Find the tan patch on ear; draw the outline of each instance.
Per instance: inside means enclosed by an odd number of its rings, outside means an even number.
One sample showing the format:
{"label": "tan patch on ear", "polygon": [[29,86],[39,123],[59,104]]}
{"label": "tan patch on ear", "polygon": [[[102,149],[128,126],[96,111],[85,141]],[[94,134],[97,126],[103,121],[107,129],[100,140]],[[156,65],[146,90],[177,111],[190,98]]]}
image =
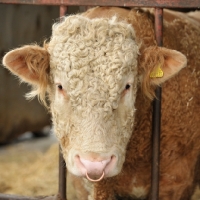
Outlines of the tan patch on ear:
{"label": "tan patch on ear", "polygon": [[[160,53],[159,47],[155,46],[147,48],[141,53],[141,55],[139,59],[139,75],[140,73],[142,78],[141,81],[141,87],[143,92],[148,98],[153,99],[155,96],[155,85],[152,85],[151,79],[155,79],[155,77],[151,77],[150,73],[151,74],[153,72],[157,73],[157,70],[158,66],[163,66],[164,64],[164,58]],[[155,73],[154,76],[156,76]]]}
{"label": "tan patch on ear", "polygon": [[39,47],[38,48],[34,48],[30,49],[25,58],[25,62],[28,68],[29,72],[29,77],[36,81],[43,85],[44,84],[46,85],[48,81],[48,76],[50,68],[49,67],[49,55],[47,51],[43,48]]}
{"label": "tan patch on ear", "polygon": [[19,70],[20,66],[24,65],[24,68],[26,64],[23,57],[21,56],[18,57],[15,58],[17,59],[11,60],[7,59],[6,62],[7,65],[10,65],[15,66],[17,72]]}

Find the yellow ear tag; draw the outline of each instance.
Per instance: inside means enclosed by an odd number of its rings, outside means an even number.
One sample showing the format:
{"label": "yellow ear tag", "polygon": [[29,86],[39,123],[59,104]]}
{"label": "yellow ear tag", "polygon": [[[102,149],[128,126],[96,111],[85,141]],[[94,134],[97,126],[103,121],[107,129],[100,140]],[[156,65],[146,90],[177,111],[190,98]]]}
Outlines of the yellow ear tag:
{"label": "yellow ear tag", "polygon": [[150,78],[159,78],[163,77],[164,73],[160,66],[160,64],[155,70],[150,73]]}

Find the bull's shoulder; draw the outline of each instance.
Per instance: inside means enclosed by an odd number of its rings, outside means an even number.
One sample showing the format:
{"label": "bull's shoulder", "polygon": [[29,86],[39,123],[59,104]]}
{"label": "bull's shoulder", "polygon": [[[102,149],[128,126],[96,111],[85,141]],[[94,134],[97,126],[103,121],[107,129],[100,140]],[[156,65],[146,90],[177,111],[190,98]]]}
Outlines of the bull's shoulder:
{"label": "bull's shoulder", "polygon": [[200,11],[185,13],[171,10],[165,9],[164,12],[164,20],[169,23],[173,23],[176,20],[182,21],[183,23],[187,22],[186,23],[192,24],[190,25],[200,26]]}
{"label": "bull's shoulder", "polygon": [[196,11],[194,12],[190,12],[187,14],[191,19],[195,20],[196,24],[197,22],[200,27],[200,11]]}

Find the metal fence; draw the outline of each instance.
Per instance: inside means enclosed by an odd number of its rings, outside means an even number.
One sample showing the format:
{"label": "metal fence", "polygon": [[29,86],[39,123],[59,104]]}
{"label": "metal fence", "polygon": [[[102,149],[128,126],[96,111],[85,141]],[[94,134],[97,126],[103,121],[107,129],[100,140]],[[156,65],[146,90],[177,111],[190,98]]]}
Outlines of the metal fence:
{"label": "metal fence", "polygon": [[[39,5],[43,5],[60,6],[60,16],[64,16],[67,12],[67,6],[85,6],[85,10],[90,7],[95,6],[110,6],[133,7],[151,7],[155,8],[155,32],[157,44],[158,46],[162,46],[163,9],[164,8],[177,8],[181,9],[186,8],[200,8],[200,0],[186,0],[182,1],[178,0],[108,0],[110,1],[102,0],[0,0],[0,3],[11,4],[22,4]],[[159,200],[159,161],[160,139],[160,130],[161,108],[161,87],[156,88],[156,94],[157,98],[153,102],[152,130],[152,172],[151,189],[150,200]],[[47,200],[56,200],[54,199],[67,200],[66,189],[66,173],[65,162],[61,153],[59,153],[59,188],[58,194],[54,196],[45,197],[41,197],[35,198],[18,196],[14,195],[0,194],[0,200],[36,200],[40,199]]]}

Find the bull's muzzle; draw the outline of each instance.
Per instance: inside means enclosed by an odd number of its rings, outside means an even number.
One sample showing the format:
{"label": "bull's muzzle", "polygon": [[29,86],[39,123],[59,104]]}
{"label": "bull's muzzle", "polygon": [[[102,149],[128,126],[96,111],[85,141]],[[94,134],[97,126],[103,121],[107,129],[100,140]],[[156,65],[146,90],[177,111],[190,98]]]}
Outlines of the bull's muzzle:
{"label": "bull's muzzle", "polygon": [[117,161],[116,156],[111,156],[105,159],[100,157],[98,159],[90,158],[85,159],[77,155],[76,157],[75,155],[75,164],[82,176],[86,177],[89,181],[93,182],[97,182],[102,180],[103,178],[108,177],[112,174],[112,172],[116,166]]}

